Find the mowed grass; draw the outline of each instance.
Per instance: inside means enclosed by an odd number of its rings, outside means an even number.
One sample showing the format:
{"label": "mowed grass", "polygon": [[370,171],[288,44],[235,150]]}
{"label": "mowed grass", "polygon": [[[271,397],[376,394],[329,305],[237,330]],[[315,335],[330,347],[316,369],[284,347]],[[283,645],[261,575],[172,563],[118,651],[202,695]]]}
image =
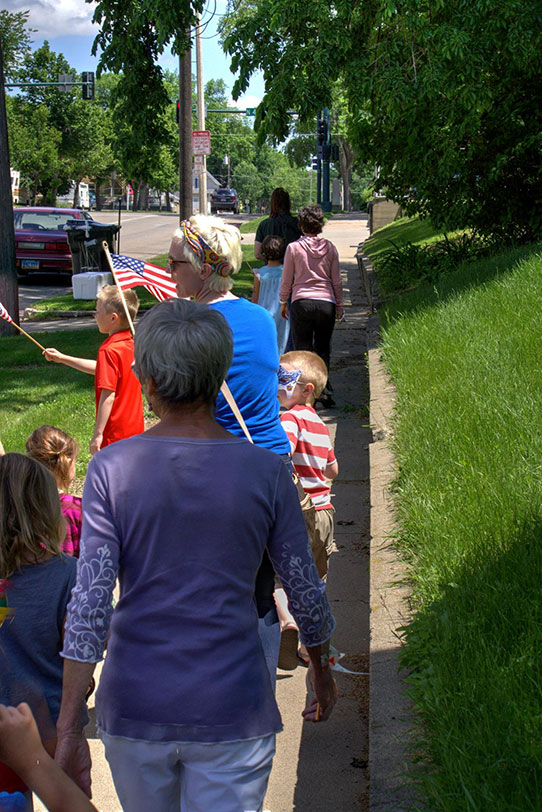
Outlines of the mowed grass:
{"label": "mowed grass", "polygon": [[[0,337],[0,353],[2,360],[0,368],[0,438],[6,451],[24,452],[25,440],[34,429],[44,424],[56,425],[73,436],[79,444],[80,448],[76,474],[80,477],[84,476],[90,457],[88,447],[95,420],[94,377],[71,369],[63,365],[46,362],[37,347],[24,337]],[[36,334],[36,339],[46,347],[55,347],[67,354],[90,358],[96,358],[98,348],[104,338],[95,327],[90,329]]]}
{"label": "mowed grass", "polygon": [[411,669],[410,688],[419,716],[418,744],[424,767],[418,776],[430,812],[529,812],[542,809],[542,378],[541,347],[542,246],[529,247],[466,266],[434,288],[422,288],[387,305],[382,312],[384,357],[397,388],[395,447],[399,469],[396,487],[400,546],[410,566],[415,616],[406,630],[405,662]]}

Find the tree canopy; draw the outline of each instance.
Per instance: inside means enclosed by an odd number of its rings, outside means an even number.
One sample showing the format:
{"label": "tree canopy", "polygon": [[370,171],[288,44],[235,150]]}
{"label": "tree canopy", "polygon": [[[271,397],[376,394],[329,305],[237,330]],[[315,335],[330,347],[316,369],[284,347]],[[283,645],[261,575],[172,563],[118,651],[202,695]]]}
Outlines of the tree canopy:
{"label": "tree canopy", "polygon": [[309,4],[296,0],[231,0],[230,11],[221,24],[224,47],[238,76],[233,89],[234,98],[244,92],[254,71],[263,70],[266,90],[255,121],[261,137],[286,138],[290,127],[285,110],[294,109],[308,122],[324,105],[333,108],[333,88],[339,84],[349,116],[348,137],[360,160],[380,166],[379,186],[411,212],[421,212],[443,227],[471,226],[507,238],[529,239],[542,233],[542,167],[540,162],[542,69],[542,31],[539,0],[398,0],[334,0],[315,0]]}

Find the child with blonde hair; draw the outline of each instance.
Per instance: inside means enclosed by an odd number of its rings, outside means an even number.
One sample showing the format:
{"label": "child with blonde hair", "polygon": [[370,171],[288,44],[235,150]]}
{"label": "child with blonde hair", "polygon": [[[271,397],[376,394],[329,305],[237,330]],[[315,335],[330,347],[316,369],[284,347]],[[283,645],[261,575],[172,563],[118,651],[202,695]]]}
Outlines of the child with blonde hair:
{"label": "child with blonde hair", "polygon": [[[334,527],[330,480],[337,476],[339,469],[328,429],[315,410],[314,403],[326,386],[327,376],[327,366],[317,354],[309,351],[291,351],[280,356],[279,385],[278,398],[282,409],[281,422],[289,441],[293,466],[299,477],[304,491],[311,497],[315,510],[315,526],[310,538],[311,546],[318,573],[323,580],[327,579],[329,557],[334,548]],[[302,645],[297,653],[297,626],[288,609],[286,595],[282,589],[275,589],[275,597],[282,630],[280,667],[295,668],[295,655],[303,665],[308,665],[309,658]]]}
{"label": "child with blonde hair", "polygon": [[[144,432],[144,424],[141,386],[131,370],[133,362],[133,341],[119,289],[114,285],[107,285],[98,292],[95,317],[98,331],[109,336],[99,348],[97,361],[66,355],[53,348],[46,348],[43,353],[47,361],[60,363],[95,376],[96,420],[93,435],[90,444],[90,451],[93,455],[102,448],[114,442]],[[139,307],[139,301],[136,292],[130,289],[123,292],[130,316],[134,320]]]}
{"label": "child with blonde hair", "polygon": [[66,522],[66,535],[60,546],[61,551],[79,558],[80,539],[82,523],[82,501],[80,497],[69,493],[70,487],[75,476],[75,467],[78,451],[77,444],[71,436],[60,429],[49,425],[44,425],[34,431],[26,441],[26,450],[29,456],[41,462],[54,476],[59,494],[62,513]]}
{"label": "child with blonde hair", "polygon": [[[63,662],[60,656],[67,605],[76,579],[77,560],[60,552],[60,546],[65,530],[56,483],[52,474],[38,461],[22,454],[9,453],[0,458],[0,583],[6,608],[5,619],[0,626],[0,704],[15,706],[24,701],[28,703],[36,719],[41,739],[52,756],[56,745],[56,724],[59,712],[62,689]],[[0,792],[26,792],[26,788],[17,775],[0,763]],[[27,793],[28,809],[32,809],[31,798]]]}

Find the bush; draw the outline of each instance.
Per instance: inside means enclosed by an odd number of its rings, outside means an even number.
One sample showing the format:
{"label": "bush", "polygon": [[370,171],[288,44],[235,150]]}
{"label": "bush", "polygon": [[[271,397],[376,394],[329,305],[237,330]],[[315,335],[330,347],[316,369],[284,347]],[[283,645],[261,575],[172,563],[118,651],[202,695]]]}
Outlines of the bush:
{"label": "bush", "polygon": [[474,233],[465,233],[450,239],[445,235],[443,240],[422,245],[410,243],[399,245],[390,240],[393,248],[381,255],[376,261],[379,283],[383,291],[389,293],[397,292],[417,286],[422,283],[432,283],[456,269],[461,263],[473,261],[488,255],[494,248],[491,242]]}

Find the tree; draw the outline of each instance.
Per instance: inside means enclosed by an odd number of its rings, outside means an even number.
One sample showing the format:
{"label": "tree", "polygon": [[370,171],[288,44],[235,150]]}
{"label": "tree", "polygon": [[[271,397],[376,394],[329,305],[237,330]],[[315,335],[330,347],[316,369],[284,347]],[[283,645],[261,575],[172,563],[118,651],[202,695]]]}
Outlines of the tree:
{"label": "tree", "polygon": [[362,2],[315,0],[309,4],[296,0],[232,0],[229,13],[222,22],[223,43],[238,76],[233,89],[234,98],[244,91],[254,70],[264,70],[265,93],[255,119],[260,138],[284,139],[288,133],[287,109],[297,109],[304,124],[323,106],[333,107],[332,76],[343,92],[350,115],[349,140],[362,161],[380,165],[380,187],[409,210],[430,216],[436,224],[447,228],[469,225],[502,238],[530,239],[542,233],[542,168],[539,158],[542,109],[542,32],[539,0],[504,0],[497,4],[482,0],[366,0]]}
{"label": "tree", "polygon": [[31,34],[36,31],[27,27],[29,11],[19,12],[12,12],[2,9],[0,13],[0,43],[3,53],[5,78],[9,80],[15,78],[19,67],[25,55],[29,52],[31,43]]}

